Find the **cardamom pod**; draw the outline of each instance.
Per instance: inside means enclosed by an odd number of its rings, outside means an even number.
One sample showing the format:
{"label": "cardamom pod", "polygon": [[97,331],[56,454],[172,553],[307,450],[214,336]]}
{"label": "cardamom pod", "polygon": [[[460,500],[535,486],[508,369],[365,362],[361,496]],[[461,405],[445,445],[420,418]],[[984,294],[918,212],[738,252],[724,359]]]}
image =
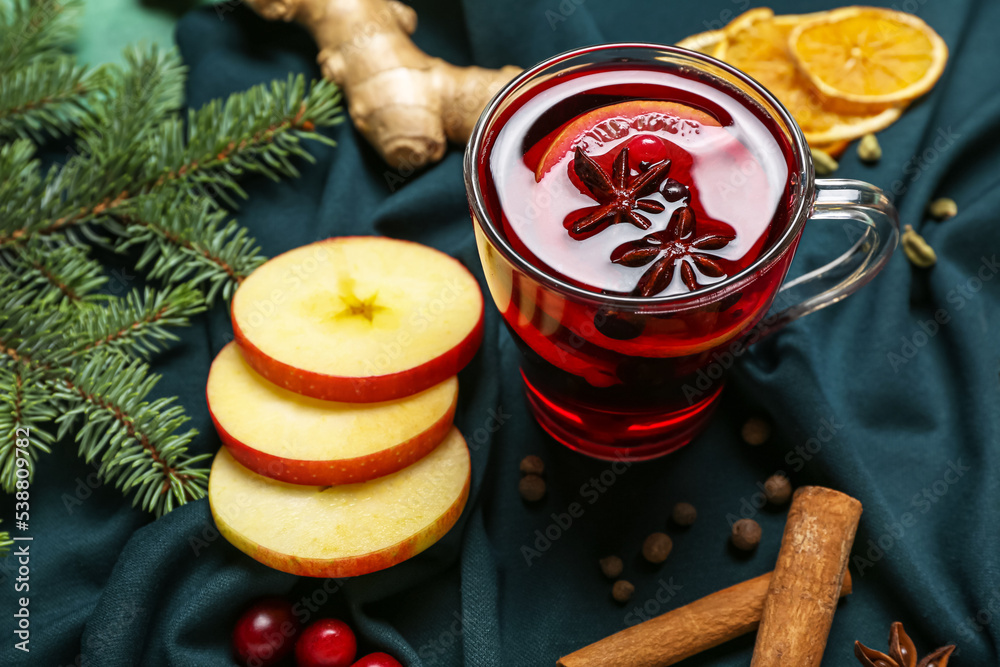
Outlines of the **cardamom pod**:
{"label": "cardamom pod", "polygon": [[815,170],[815,173],[819,176],[825,176],[833,173],[839,166],[838,162],[834,158],[824,151],[816,148],[810,148]]}
{"label": "cardamom pod", "polygon": [[882,157],[882,150],[877,139],[874,134],[869,133],[863,136],[858,145],[857,152],[859,159],[865,162],[877,162]]}
{"label": "cardamom pod", "polygon": [[905,254],[911,263],[920,268],[928,268],[932,266],[936,263],[936,254],[932,247],[927,243],[925,239],[914,230],[911,225],[906,224],[901,239],[901,243]]}
{"label": "cardamom pod", "polygon": [[956,202],[949,198],[940,198],[931,202],[928,207],[928,213],[937,220],[945,220],[955,216],[958,211]]}

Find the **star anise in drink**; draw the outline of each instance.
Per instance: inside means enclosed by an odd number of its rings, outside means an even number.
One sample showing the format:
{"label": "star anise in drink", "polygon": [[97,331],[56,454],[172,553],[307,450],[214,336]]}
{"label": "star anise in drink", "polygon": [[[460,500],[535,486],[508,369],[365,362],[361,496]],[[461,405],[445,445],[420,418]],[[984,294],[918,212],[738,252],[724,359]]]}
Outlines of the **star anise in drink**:
{"label": "star anise in drink", "polygon": [[702,274],[711,277],[725,276],[725,271],[716,259],[704,252],[719,250],[735,239],[735,234],[713,234],[698,236],[696,229],[695,213],[688,205],[674,212],[665,230],[652,233],[638,240],[625,243],[617,247],[611,255],[611,261],[624,266],[637,267],[652,263],[640,279],[635,289],[635,293],[642,296],[653,296],[663,291],[670,283],[679,263],[681,279],[689,291],[696,291],[700,285],[693,267],[697,267]]}
{"label": "star anise in drink", "polygon": [[889,655],[867,647],[859,642],[855,642],[855,655],[864,667],[947,667],[949,658],[956,648],[953,644],[940,648],[918,661],[915,645],[905,632],[901,623],[895,622],[892,626],[889,638]]}
{"label": "star anise in drink", "polygon": [[652,222],[641,213],[660,213],[666,209],[658,200],[646,198],[660,188],[670,167],[671,162],[668,158],[649,165],[645,164],[634,177],[631,172],[628,147],[623,147],[614,159],[610,174],[577,146],[573,164],[574,171],[598,205],[575,211],[566,218],[564,224],[574,239],[582,240],[602,231],[611,225],[627,222],[641,229],[650,229]]}

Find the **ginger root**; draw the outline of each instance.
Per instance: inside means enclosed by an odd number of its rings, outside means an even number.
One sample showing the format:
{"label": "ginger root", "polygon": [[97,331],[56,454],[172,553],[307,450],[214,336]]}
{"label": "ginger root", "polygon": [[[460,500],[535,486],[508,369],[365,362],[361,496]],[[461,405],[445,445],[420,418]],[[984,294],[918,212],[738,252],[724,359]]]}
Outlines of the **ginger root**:
{"label": "ginger root", "polygon": [[395,0],[248,0],[248,4],[266,20],[297,21],[308,29],[319,47],[318,61],[325,77],[338,84],[347,96],[349,114],[358,129],[393,168],[416,168],[441,159],[448,141],[466,143],[483,108],[496,91],[522,70],[510,65],[497,70],[474,67],[458,67],[428,55],[414,45],[409,36],[416,30],[417,15],[413,9]]}

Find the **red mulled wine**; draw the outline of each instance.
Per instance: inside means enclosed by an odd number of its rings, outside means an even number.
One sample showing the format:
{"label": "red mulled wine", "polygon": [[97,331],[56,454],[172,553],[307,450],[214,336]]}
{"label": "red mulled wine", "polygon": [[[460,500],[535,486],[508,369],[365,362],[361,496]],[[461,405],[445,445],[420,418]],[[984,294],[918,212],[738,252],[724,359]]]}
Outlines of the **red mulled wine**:
{"label": "red mulled wine", "polygon": [[[477,171],[488,212],[513,250],[546,275],[592,294],[593,298],[566,298],[518,270],[499,276],[484,255],[491,291],[524,357],[522,371],[537,418],[550,433],[573,448],[585,432],[589,454],[638,458],[660,454],[686,443],[704,421],[722,384],[712,363],[762,317],[786,271],[792,252],[767,268],[752,282],[700,293],[746,270],[788,229],[795,170],[790,142],[775,121],[744,92],[696,69],[658,67],[656,63],[608,62],[568,71],[536,83],[531,93],[507,105],[493,124]],[[617,296],[637,297],[629,307],[613,305]]]}

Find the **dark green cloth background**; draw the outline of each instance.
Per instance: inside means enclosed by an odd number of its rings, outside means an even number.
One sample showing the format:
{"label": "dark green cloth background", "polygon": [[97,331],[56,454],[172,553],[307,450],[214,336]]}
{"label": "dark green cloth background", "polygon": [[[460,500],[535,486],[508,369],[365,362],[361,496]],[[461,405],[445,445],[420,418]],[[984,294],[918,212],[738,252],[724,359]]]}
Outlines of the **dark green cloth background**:
{"label": "dark green cloth background", "polygon": [[[932,93],[879,136],[885,154],[878,166],[863,166],[849,150],[838,173],[892,189],[904,223],[913,224],[937,250],[939,261],[932,270],[916,270],[897,252],[881,276],[852,298],[791,325],[738,362],[710,429],[677,455],[614,473],[606,463],[584,459],[554,443],[531,420],[521,393],[514,347],[489,303],[483,348],[462,376],[457,423],[473,445],[473,494],[460,522],[439,545],[388,571],[341,582],[296,578],[261,566],[216,536],[206,500],[190,504],[153,523],[112,489],[87,483],[91,469],[74,457],[70,441],[42,460],[32,491],[31,659],[13,650],[13,621],[7,612],[0,623],[0,665],[93,666],[228,666],[231,624],[251,599],[267,593],[317,601],[319,613],[344,618],[357,630],[363,650],[387,650],[408,665],[499,667],[552,664],[560,656],[635,622],[635,606],[657,614],[773,568],[785,514],[751,509],[760,483],[778,469],[788,472],[796,485],[822,484],[859,497],[866,506],[854,552],[855,593],[837,613],[823,665],[851,665],[854,639],[883,648],[891,621],[902,620],[923,652],[946,642],[961,644],[953,666],[1000,665],[1000,486],[1000,410],[998,404],[1000,273],[1000,4],[994,1],[904,0],[897,7],[918,13],[940,32],[952,51],[947,71]],[[337,148],[313,147],[318,163],[291,182],[249,181],[250,198],[238,214],[269,256],[330,235],[380,234],[423,242],[455,255],[481,277],[464,191],[460,150],[393,189],[385,165],[347,124],[332,132]],[[422,2],[416,40],[426,51],[458,63],[529,65],[563,50],[597,42],[633,40],[669,42],[722,23],[746,7],[741,1],[575,0]],[[210,7],[190,12],[178,25],[177,41],[189,69],[188,102],[191,106],[295,71],[317,76],[312,41],[295,26],[267,24],[240,6],[223,14]],[[181,333],[183,340],[157,359],[158,395],[178,395],[201,433],[193,449],[210,453],[220,446],[206,411],[203,390],[210,361],[232,334],[222,305]],[[548,465],[549,492],[543,503],[527,508],[517,495],[518,461],[527,453],[539,453]],[[614,605],[596,559],[618,552],[636,589],[633,605]],[[750,557],[727,547],[728,518],[752,512],[764,528],[763,543]],[[718,666],[748,665],[754,637],[745,637],[684,663]],[[645,535],[664,528],[674,537],[674,552],[659,569],[644,565],[638,552]],[[807,227],[797,266],[818,262],[846,239]],[[741,443],[738,426],[750,415],[765,415],[776,424],[773,438],[758,449]],[[947,222],[928,221],[922,211],[938,195],[955,198],[961,213]],[[687,499],[700,510],[697,524],[685,531],[668,525],[670,506]],[[529,566],[521,550],[547,529],[561,534]],[[11,558],[0,568],[2,609],[14,606]],[[551,516],[580,502],[585,514],[563,530]],[[778,13],[829,8],[831,2],[775,2]],[[3,503],[4,527],[12,526],[12,501]],[[491,416],[500,414],[503,424],[490,434]],[[927,325],[939,311],[946,324]]]}

